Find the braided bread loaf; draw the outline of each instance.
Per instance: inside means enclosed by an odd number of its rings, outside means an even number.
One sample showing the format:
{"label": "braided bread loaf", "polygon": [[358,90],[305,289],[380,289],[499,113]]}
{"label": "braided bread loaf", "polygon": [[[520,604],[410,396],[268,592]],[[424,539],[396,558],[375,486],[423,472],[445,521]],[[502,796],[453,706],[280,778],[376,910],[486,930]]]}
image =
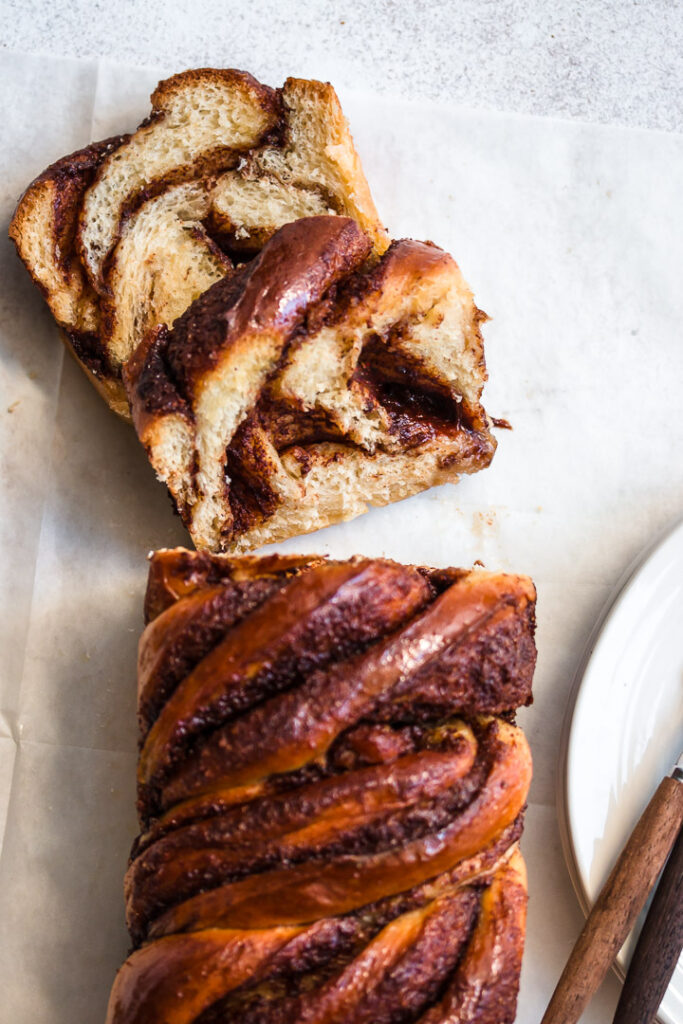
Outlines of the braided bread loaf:
{"label": "braided bread loaf", "polygon": [[170,329],[161,326],[149,333],[123,371],[135,425],[159,478],[167,485],[197,547],[218,551],[246,550],[360,515],[370,504],[383,505],[489,465],[496,446],[480,398],[486,375],[478,309],[454,259],[430,243],[395,241],[381,258],[372,253],[372,241],[352,219],[340,217],[302,218],[278,230],[251,264],[207,290]]}
{"label": "braided bread loaf", "polygon": [[277,91],[262,85],[246,72],[198,68],[162,81],[152,95],[152,113],[134,133],[94,144],[53,164],[28,187],[18,206],[9,229],[20,256],[45,297],[69,347],[113,409],[127,419],[128,407],[120,376],[122,366],[150,326],[172,323],[198,295],[233,269],[233,260],[253,256],[276,229],[298,217],[314,214],[340,214],[356,218],[381,252],[388,243],[333,87],[319,82],[290,79]]}
{"label": "braided bread loaf", "polygon": [[504,1024],[514,1019],[525,924],[526,879],[517,845],[531,772],[527,741],[510,720],[515,708],[531,700],[535,591],[528,578],[453,570],[426,570],[363,557],[344,562],[290,558],[235,559],[177,550],[156,553],[152,559],[139,657],[139,804],[142,832],[135,843],[126,880],[127,917],[135,948],[117,975],[109,1002],[108,1024],[393,1024],[457,1022]]}

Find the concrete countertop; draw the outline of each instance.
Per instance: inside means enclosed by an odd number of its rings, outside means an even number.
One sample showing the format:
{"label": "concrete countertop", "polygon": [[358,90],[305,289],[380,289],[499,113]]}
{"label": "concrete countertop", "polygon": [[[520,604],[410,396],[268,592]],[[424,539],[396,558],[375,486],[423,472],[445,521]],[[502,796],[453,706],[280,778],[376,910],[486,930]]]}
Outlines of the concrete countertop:
{"label": "concrete countertop", "polygon": [[668,130],[683,130],[683,6],[675,0],[509,0],[317,0],[148,0],[3,0],[3,48],[83,58],[104,57],[135,64],[162,66],[174,70],[193,65],[233,66],[252,71],[259,79],[277,86],[289,74],[329,79],[340,89],[368,89],[410,97],[425,97],[467,106]]}

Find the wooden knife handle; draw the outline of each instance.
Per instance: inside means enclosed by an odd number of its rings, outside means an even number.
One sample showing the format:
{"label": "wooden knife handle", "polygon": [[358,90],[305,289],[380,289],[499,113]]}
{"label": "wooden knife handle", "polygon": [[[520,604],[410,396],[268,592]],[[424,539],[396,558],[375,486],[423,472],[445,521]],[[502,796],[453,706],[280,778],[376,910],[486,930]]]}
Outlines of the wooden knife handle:
{"label": "wooden knife handle", "polygon": [[683,831],[681,831],[660,880],[630,964],[626,979],[617,1008],[613,1024],[650,1024],[654,1017],[661,1002],[683,947]]}
{"label": "wooden knife handle", "polygon": [[600,984],[633,925],[664,864],[683,822],[683,783],[669,777],[663,779],[632,833],[591,911],[559,981],[541,1024],[575,1024]]}

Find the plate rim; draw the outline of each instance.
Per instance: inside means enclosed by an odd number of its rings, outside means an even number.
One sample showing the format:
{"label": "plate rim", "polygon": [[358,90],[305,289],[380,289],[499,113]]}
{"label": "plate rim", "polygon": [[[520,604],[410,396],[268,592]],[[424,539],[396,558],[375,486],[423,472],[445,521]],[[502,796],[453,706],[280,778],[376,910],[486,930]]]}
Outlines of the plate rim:
{"label": "plate rim", "polygon": [[[588,665],[612,615],[644,566],[677,532],[683,533],[683,517],[679,516],[655,535],[654,539],[631,560],[612,588],[589,635],[576,667],[565,708],[560,739],[559,764],[556,786],[556,802],[561,843],[566,866],[583,915],[587,918],[592,906],[582,881],[572,841],[568,810],[569,802],[568,788],[569,784],[568,760],[571,732],[578,699]],[[625,979],[625,971],[616,958],[610,967],[622,983]],[[656,1020],[662,1024],[662,1018],[657,1016]]]}

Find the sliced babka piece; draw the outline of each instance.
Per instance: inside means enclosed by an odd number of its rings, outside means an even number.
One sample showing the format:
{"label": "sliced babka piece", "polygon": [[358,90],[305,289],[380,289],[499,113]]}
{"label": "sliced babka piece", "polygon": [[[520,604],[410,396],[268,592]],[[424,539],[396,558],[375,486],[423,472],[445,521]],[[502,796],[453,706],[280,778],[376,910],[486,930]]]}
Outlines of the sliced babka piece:
{"label": "sliced babka piece", "polygon": [[172,326],[150,331],[123,371],[135,425],[159,478],[166,483],[197,547],[220,551],[246,550],[360,515],[371,505],[382,505],[488,466],[496,447],[480,399],[486,375],[480,324],[482,317],[454,259],[431,243],[396,240],[381,257],[356,222],[340,216],[303,218],[281,228],[245,268],[209,288]]}
{"label": "sliced babka piece", "polygon": [[9,232],[21,257],[46,298],[66,342],[114,410],[127,417],[128,406],[120,378],[121,368],[150,326],[171,323],[210,285],[232,271],[234,263],[253,256],[279,227],[299,217],[314,214],[340,214],[356,218],[380,252],[388,243],[333,87],[319,82],[290,79],[278,91],[262,85],[246,72],[198,68],[162,81],[152,95],[152,112],[134,133],[96,144],[55,163],[28,187],[16,210]]}

